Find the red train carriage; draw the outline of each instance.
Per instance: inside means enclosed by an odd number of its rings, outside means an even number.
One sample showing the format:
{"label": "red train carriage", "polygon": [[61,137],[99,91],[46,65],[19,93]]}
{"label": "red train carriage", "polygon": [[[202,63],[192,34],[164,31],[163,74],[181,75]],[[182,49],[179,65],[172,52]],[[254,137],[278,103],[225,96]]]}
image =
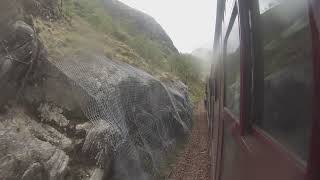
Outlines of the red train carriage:
{"label": "red train carriage", "polygon": [[212,179],[219,180],[320,180],[320,26],[320,1],[316,0],[217,0],[217,12],[214,49],[216,55],[207,85],[207,96],[208,120],[212,142],[212,160],[214,165],[212,171]]}

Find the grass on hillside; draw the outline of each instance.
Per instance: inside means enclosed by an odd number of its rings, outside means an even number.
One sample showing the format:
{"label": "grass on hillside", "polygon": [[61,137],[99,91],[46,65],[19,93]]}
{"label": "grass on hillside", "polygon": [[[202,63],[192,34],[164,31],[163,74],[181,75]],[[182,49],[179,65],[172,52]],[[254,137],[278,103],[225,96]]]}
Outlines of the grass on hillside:
{"label": "grass on hillside", "polygon": [[53,59],[61,59],[67,55],[76,54],[84,50],[100,53],[111,59],[125,62],[144,70],[160,79],[179,79],[188,85],[190,92],[191,101],[196,102],[204,96],[202,79],[200,75],[202,70],[200,66],[199,60],[189,55],[174,53],[168,53],[158,42],[151,40],[143,35],[135,36],[130,35],[130,27],[122,27],[119,22],[115,22],[104,8],[100,0],[80,0],[76,1],[70,0],[65,0],[63,6],[63,18],[56,21],[46,21],[39,18],[34,21],[41,38],[49,52],[49,56]]}

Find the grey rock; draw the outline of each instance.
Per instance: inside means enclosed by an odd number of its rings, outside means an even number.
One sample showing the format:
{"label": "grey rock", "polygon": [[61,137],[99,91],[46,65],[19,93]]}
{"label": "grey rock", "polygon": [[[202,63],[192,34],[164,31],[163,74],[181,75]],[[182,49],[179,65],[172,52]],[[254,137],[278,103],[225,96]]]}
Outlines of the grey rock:
{"label": "grey rock", "polygon": [[75,128],[75,132],[76,136],[84,137],[88,134],[92,127],[93,126],[92,123],[88,122],[85,123],[76,125]]}
{"label": "grey rock", "polygon": [[[66,153],[59,149],[44,138],[38,138],[35,134],[34,136],[36,130],[38,134],[51,134],[37,122],[28,116],[23,109],[15,107],[5,115],[1,115],[0,128],[0,157],[1,161],[0,166],[0,179],[51,179],[49,180],[63,179],[67,170],[67,166],[69,162],[69,158]],[[59,136],[59,134],[55,134],[55,136]]]}
{"label": "grey rock", "polygon": [[96,169],[95,169],[93,174],[90,178],[90,180],[102,180],[104,175],[104,170],[99,168],[98,168]]}
{"label": "grey rock", "polygon": [[0,40],[0,70],[1,68],[0,77],[0,84],[2,95],[0,98],[0,105],[4,105],[8,99],[12,98],[17,95],[18,92],[21,88],[25,82],[25,77],[29,75],[32,69],[32,65],[36,64],[39,59],[40,51],[41,45],[35,36],[35,32],[33,31],[32,27],[28,25],[22,21],[16,21],[15,23],[9,24],[0,28],[10,28],[10,34],[4,34]]}
{"label": "grey rock", "polygon": [[132,8],[121,2],[117,0],[104,0],[106,9],[108,13],[111,17],[119,22],[123,22],[128,24],[131,28],[131,32],[133,36],[137,36],[141,35],[145,36],[150,39],[159,43],[162,47],[162,48],[166,49],[166,53],[169,54],[173,52],[176,53],[178,52],[172,41],[163,28],[159,25],[155,19],[148,15],[144,13]]}
{"label": "grey rock", "polygon": [[44,178],[45,177],[44,172],[43,166],[38,162],[31,164],[28,168],[24,173],[25,174],[23,174],[21,179],[24,180],[40,180]]}
{"label": "grey rock", "polygon": [[63,109],[60,108],[53,105],[52,105],[45,103],[46,104],[41,104],[38,109],[42,121],[45,122],[53,123],[61,127],[65,127],[68,126],[69,122],[66,117],[61,113],[63,113]]}
{"label": "grey rock", "polygon": [[[113,61],[103,56],[88,54],[68,57],[60,61],[49,61],[45,51],[31,25],[21,21],[17,21],[19,13],[15,11],[7,11],[7,16],[0,16],[0,32],[10,32],[0,34],[0,40],[3,46],[0,50],[0,84],[1,90],[0,107],[18,99],[24,102],[21,106],[9,105],[6,113],[0,114],[0,179],[43,179],[56,180],[72,178],[79,179],[85,175],[84,179],[94,178],[99,179],[104,179],[110,176],[115,179],[150,179],[159,169],[159,165],[174,148],[178,141],[187,135],[192,125],[191,113],[192,109],[187,94],[187,87],[182,83],[177,81],[164,84],[147,73],[124,63]],[[43,12],[43,3],[54,6],[57,1],[37,0],[27,0],[20,4],[15,1],[3,0],[8,3],[8,9],[14,10],[18,7],[32,14],[50,19],[56,17],[56,8],[49,12]],[[169,46],[168,51],[177,51],[165,33],[153,19],[131,9],[131,15],[147,18],[148,22],[141,26],[155,39],[161,41],[164,46]],[[125,6],[120,4],[120,8]]]}

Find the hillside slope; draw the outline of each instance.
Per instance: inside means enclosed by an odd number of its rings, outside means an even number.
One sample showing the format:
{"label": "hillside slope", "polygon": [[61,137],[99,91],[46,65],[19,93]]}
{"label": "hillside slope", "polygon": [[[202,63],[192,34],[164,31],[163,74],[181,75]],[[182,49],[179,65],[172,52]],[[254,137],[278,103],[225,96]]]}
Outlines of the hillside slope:
{"label": "hillside slope", "polygon": [[[189,133],[192,126],[192,106],[188,97],[187,87],[179,80],[162,81],[140,69],[119,61],[118,57],[135,57],[127,60],[145,60],[128,45],[116,39],[112,34],[116,31],[103,31],[116,26],[106,26],[98,20],[107,20],[108,16],[96,16],[91,12],[77,11],[79,4],[72,2],[73,13],[81,13],[66,17],[63,7],[67,7],[59,1],[45,0],[26,0],[22,1],[2,0],[0,4],[4,11],[0,11],[0,85],[1,89],[0,104],[0,179],[25,180],[71,180],[75,179],[94,180],[110,179],[115,180],[141,180],[156,179],[160,174],[161,165]],[[112,61],[103,54],[105,49],[114,50],[115,57]],[[89,4],[85,4],[85,10],[91,10]]]}
{"label": "hillside slope", "polygon": [[203,95],[203,83],[200,77],[202,70],[196,58],[190,55],[180,54],[174,46],[171,40],[159,24],[151,17],[143,13],[133,9],[116,0],[63,0],[61,5],[57,14],[51,18],[36,17],[34,21],[40,36],[48,50],[49,56],[53,59],[63,59],[65,56],[85,51],[94,52],[104,55],[112,60],[125,62],[144,70],[163,81],[180,79],[189,87],[191,99],[195,102]]}
{"label": "hillside slope", "polygon": [[177,53],[178,51],[174,45],[172,41],[163,28],[156,22],[154,18],[144,13],[132,8],[121,2],[117,0],[104,0],[105,8],[108,13],[114,20],[118,22],[123,26],[130,29],[130,35],[137,36],[141,36],[141,35],[145,36],[151,40],[157,42],[162,45],[167,54],[172,53]]}

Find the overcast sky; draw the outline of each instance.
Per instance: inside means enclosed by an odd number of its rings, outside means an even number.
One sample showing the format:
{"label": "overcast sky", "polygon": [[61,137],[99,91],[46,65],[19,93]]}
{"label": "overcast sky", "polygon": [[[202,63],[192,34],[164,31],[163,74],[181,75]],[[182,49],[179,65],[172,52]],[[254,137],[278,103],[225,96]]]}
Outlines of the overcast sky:
{"label": "overcast sky", "polygon": [[187,52],[189,53],[198,48],[212,48],[214,30],[216,5],[216,0],[119,0],[130,6],[146,13],[150,15],[156,19],[158,23],[162,26],[171,38],[176,46],[180,52]]}

